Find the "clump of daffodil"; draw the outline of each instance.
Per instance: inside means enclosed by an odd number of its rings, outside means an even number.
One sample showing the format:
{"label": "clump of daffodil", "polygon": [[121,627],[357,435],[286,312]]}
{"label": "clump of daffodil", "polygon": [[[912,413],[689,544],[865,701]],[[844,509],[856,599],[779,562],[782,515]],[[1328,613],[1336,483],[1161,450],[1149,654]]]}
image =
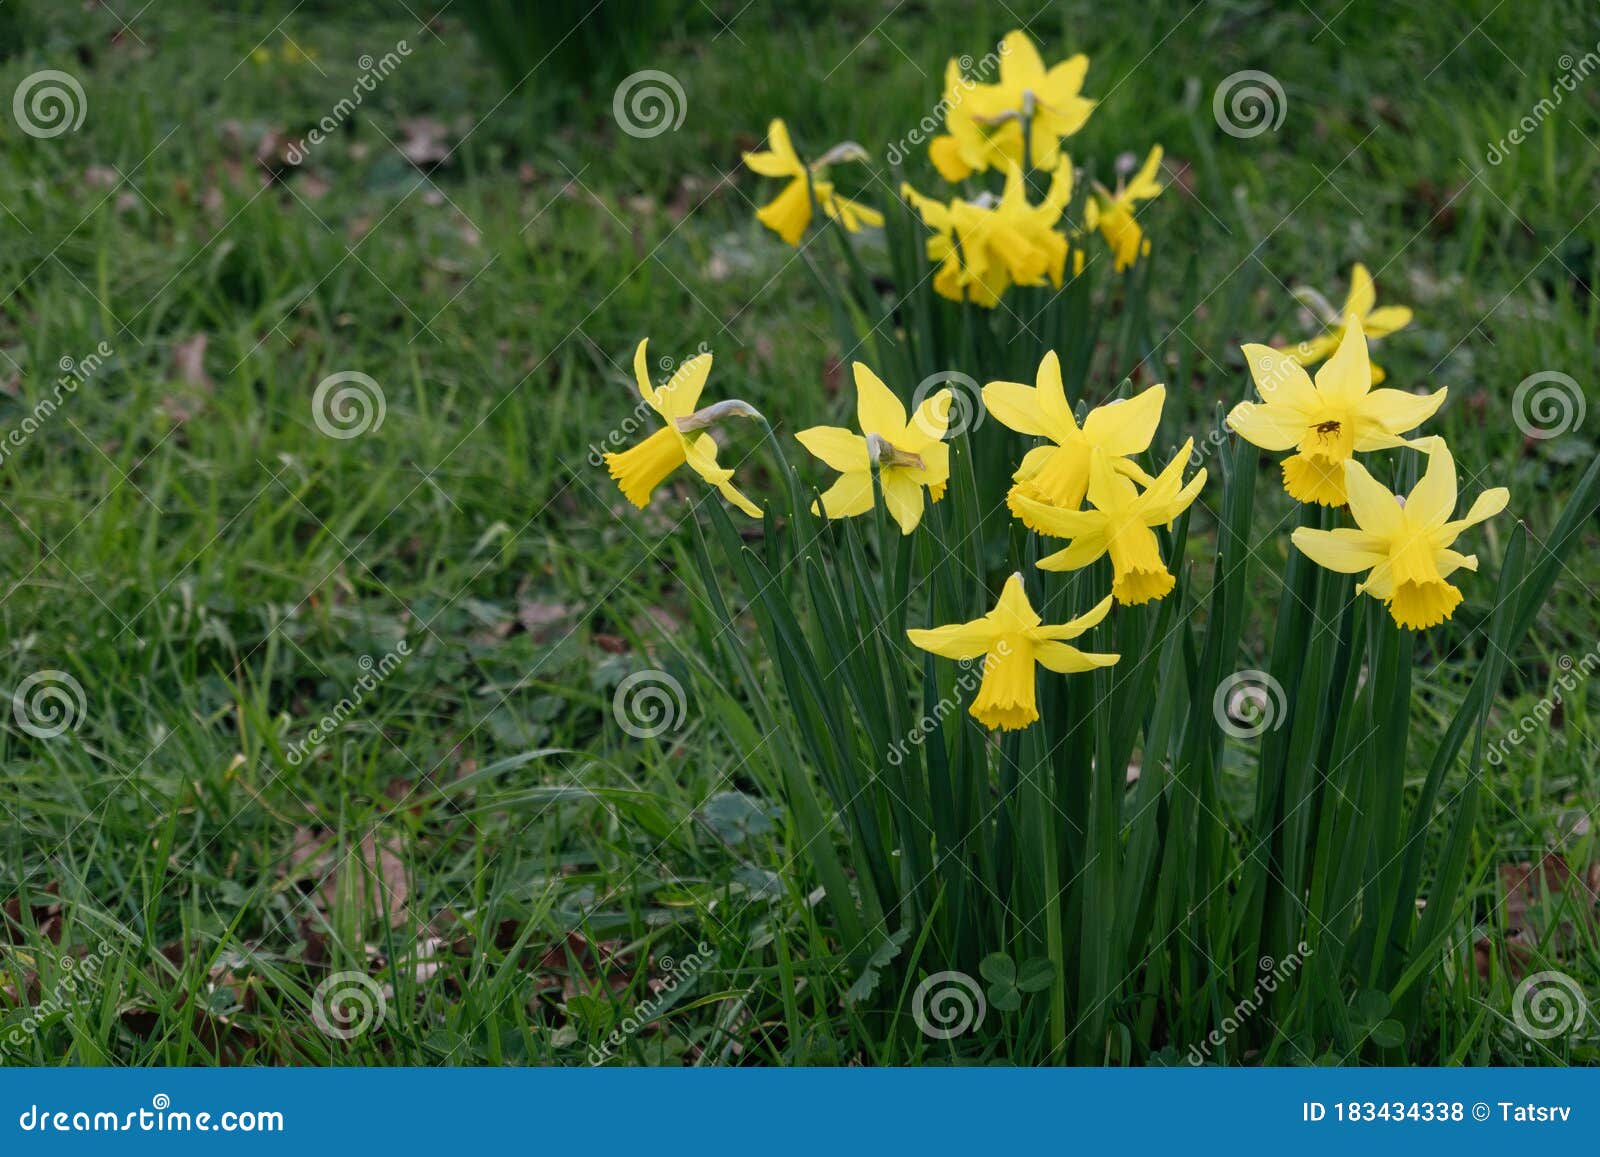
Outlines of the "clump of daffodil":
{"label": "clump of daffodil", "polygon": [[1055,227],[1072,195],[1073,174],[1070,160],[1063,160],[1054,172],[1049,188],[1038,205],[1029,204],[1022,169],[1012,165],[999,200],[986,193],[974,201],[954,198],[947,204],[919,194],[907,183],[901,192],[935,234],[927,239],[928,259],[940,263],[933,279],[934,290],[951,301],[968,301],[985,308],[994,308],[1009,285],[1061,285],[1069,248],[1067,240]]}
{"label": "clump of daffodil", "polygon": [[1457,503],[1457,483],[1453,458],[1442,437],[1419,440],[1417,447],[1430,455],[1426,471],[1407,497],[1401,500],[1353,459],[1344,464],[1350,510],[1357,527],[1324,531],[1306,527],[1295,529],[1292,538],[1298,548],[1321,567],[1341,573],[1369,572],[1355,590],[1383,601],[1402,628],[1425,629],[1447,620],[1463,599],[1461,591],[1447,580],[1457,569],[1477,570],[1477,556],[1463,555],[1450,548],[1462,531],[1503,511],[1509,499],[1508,489],[1496,488],[1481,493],[1463,519],[1451,520]]}
{"label": "clump of daffodil", "polygon": [[860,435],[842,427],[816,426],[795,435],[809,452],[842,475],[820,498],[821,509],[831,520],[865,513],[874,507],[873,469],[875,465],[885,504],[904,534],[910,534],[920,522],[924,508],[922,491],[925,487],[932,503],[943,498],[949,475],[949,447],[944,441],[953,394],[946,388],[924,400],[909,421],[900,399],[864,364],[853,363]]}
{"label": "clump of daffodil", "polygon": [[1425,396],[1392,389],[1374,389],[1362,320],[1353,314],[1337,350],[1311,379],[1297,359],[1288,352],[1253,343],[1242,347],[1262,403],[1242,402],[1228,414],[1227,424],[1244,439],[1268,451],[1298,450],[1282,463],[1285,489],[1298,501],[1338,507],[1346,502],[1344,465],[1355,453],[1393,448],[1407,444],[1399,435],[1420,425],[1437,411],[1448,395],[1445,387]]}
{"label": "clump of daffodil", "polygon": [[1025,521],[1046,535],[1071,539],[1070,546],[1038,561],[1041,569],[1059,571],[1079,569],[1109,554],[1113,569],[1112,595],[1121,603],[1135,605],[1163,597],[1173,589],[1176,580],[1161,559],[1159,542],[1152,528],[1170,523],[1191,504],[1205,483],[1206,472],[1203,468],[1185,485],[1182,481],[1182,469],[1192,450],[1191,438],[1161,473],[1142,491],[1126,476],[1113,468],[1110,457],[1101,451],[1091,452],[1087,497],[1092,509],[1066,510],[1019,495],[1014,501]]}
{"label": "clump of daffodil", "polygon": [[[966,78],[956,59],[948,62],[943,100],[947,133],[930,141],[929,156],[943,178],[956,183],[982,170],[1026,164],[1041,170],[1055,170],[1061,158],[1060,142],[1083,127],[1097,103],[1080,95],[1089,62],[1081,53],[1048,68],[1027,33],[1014,29],[998,45],[999,81],[990,85]],[[1028,133],[1028,156],[1024,159],[1024,131]]]}
{"label": "clump of daffodil", "polygon": [[1084,652],[1067,643],[1101,622],[1113,602],[1109,596],[1085,614],[1060,625],[1046,626],[1027,598],[1020,573],[1010,576],[994,609],[977,620],[930,629],[912,629],[906,632],[912,645],[943,657],[961,660],[984,659],[983,674],[978,694],[968,711],[987,728],[1007,730],[1023,729],[1039,719],[1036,703],[1036,665],[1064,675],[1113,665],[1121,658],[1118,654]]}
{"label": "clump of daffodil", "polygon": [[1013,477],[1015,483],[1007,495],[1008,507],[1031,529],[1040,530],[1018,498],[1068,510],[1079,510],[1088,489],[1091,457],[1096,450],[1106,455],[1113,469],[1150,486],[1151,478],[1128,457],[1149,449],[1164,405],[1164,387],[1155,384],[1130,400],[1110,402],[1089,412],[1080,427],[1065,396],[1058,356],[1053,350],[1046,353],[1037,370],[1035,387],[1003,380],[984,385],[982,395],[987,412],[1017,433],[1049,439],[1051,444],[1029,450]]}
{"label": "clump of daffodil", "polygon": [[1157,180],[1163,151],[1159,145],[1152,148],[1141,168],[1114,193],[1097,183],[1085,205],[1084,225],[1090,230],[1098,229],[1112,252],[1116,272],[1129,268],[1139,257],[1149,253],[1149,245],[1135,215],[1138,203],[1153,199],[1161,193],[1162,187]]}
{"label": "clump of daffodil", "polygon": [[664,420],[665,426],[626,451],[603,455],[609,472],[628,501],[642,509],[647,506],[655,489],[678,467],[686,464],[715,488],[733,505],[750,516],[759,517],[762,511],[732,484],[733,471],[716,464],[717,444],[710,434],[701,432],[714,423],[728,417],[760,417],[759,413],[742,400],[730,399],[698,410],[696,406],[713,364],[710,353],[698,355],[681,364],[667,383],[656,389],[649,380],[646,338],[637,347],[633,365],[639,391],[645,403]]}
{"label": "clump of daffodil", "polygon": [[[1352,318],[1358,320],[1369,339],[1381,338],[1408,325],[1413,317],[1412,309],[1404,306],[1377,307],[1374,282],[1367,268],[1356,262],[1351,271],[1349,292],[1342,309],[1336,312],[1321,295],[1307,288],[1299,289],[1294,296],[1320,313],[1328,330],[1288,351],[1301,365],[1311,366],[1336,351],[1345,336]],[[1387,377],[1381,367],[1374,362],[1371,366],[1373,384],[1381,383]]]}
{"label": "clump of daffodil", "polygon": [[883,225],[883,216],[878,211],[837,194],[831,181],[826,179],[826,171],[832,164],[864,161],[869,157],[861,146],[853,142],[845,142],[835,146],[808,167],[801,159],[792,145],[786,125],[781,119],[773,119],[768,128],[768,150],[743,153],[743,161],[751,170],[763,176],[790,179],[776,198],[756,211],[757,219],[780,236],[788,244],[796,247],[813,219],[813,202],[851,233],[865,226],[876,227]]}

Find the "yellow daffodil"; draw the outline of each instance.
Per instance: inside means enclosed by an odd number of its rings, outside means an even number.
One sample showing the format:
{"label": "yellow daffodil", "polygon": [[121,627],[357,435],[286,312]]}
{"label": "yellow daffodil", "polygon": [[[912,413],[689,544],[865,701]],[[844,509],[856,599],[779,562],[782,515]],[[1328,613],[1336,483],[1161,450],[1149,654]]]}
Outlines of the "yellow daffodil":
{"label": "yellow daffodil", "polygon": [[872,469],[875,463],[885,504],[904,534],[910,534],[920,522],[924,507],[922,491],[925,486],[933,503],[942,499],[949,478],[949,447],[944,441],[952,395],[944,389],[923,401],[909,421],[900,399],[864,364],[852,364],[857,391],[857,412],[860,435],[841,427],[816,426],[795,435],[809,452],[842,475],[820,498],[822,509],[831,520],[865,513],[874,507]]}
{"label": "yellow daffodil", "polygon": [[1006,35],[999,45],[999,83],[983,84],[965,77],[958,61],[953,59],[947,64],[944,98],[946,133],[930,142],[930,158],[944,179],[955,182],[989,168],[1024,164],[1023,135],[1025,124],[1029,135],[1028,162],[1037,169],[1054,171],[1061,159],[1060,142],[1083,127],[1097,103],[1080,95],[1089,62],[1081,53],[1048,68],[1027,33],[1016,29]]}
{"label": "yellow daffodil", "polygon": [[[1402,306],[1376,307],[1376,292],[1372,277],[1364,264],[1356,263],[1351,270],[1350,287],[1343,308],[1335,314],[1324,298],[1310,290],[1302,290],[1295,296],[1322,313],[1325,322],[1330,328],[1325,332],[1292,348],[1289,352],[1301,365],[1311,366],[1336,351],[1342,341],[1352,318],[1359,320],[1368,339],[1381,338],[1409,324],[1413,316],[1412,309]],[[1371,367],[1373,384],[1380,384],[1387,374],[1374,362]]]}
{"label": "yellow daffodil", "polygon": [[918,194],[908,183],[901,192],[935,234],[927,240],[928,259],[940,263],[933,280],[935,291],[953,301],[968,301],[985,308],[994,308],[1009,285],[1061,285],[1069,248],[1066,238],[1054,228],[1071,197],[1073,179],[1071,161],[1064,161],[1054,172],[1049,189],[1038,205],[1029,205],[1023,173],[1015,165],[1009,170],[1003,194],[996,202],[989,194],[973,202],[957,198],[946,204]]}
{"label": "yellow daffodil", "polygon": [[768,151],[743,153],[743,161],[751,170],[763,176],[791,179],[778,196],[756,211],[757,219],[791,245],[797,246],[813,217],[813,198],[828,216],[853,233],[864,227],[877,227],[883,224],[883,214],[869,207],[838,195],[824,175],[828,167],[835,163],[867,160],[866,151],[851,141],[836,146],[808,168],[801,160],[791,142],[785,123],[780,119],[773,119],[768,128]]}
{"label": "yellow daffodil", "polygon": [[1067,644],[1103,620],[1113,602],[1109,596],[1084,615],[1059,625],[1045,626],[1027,598],[1020,573],[1010,576],[994,609],[978,620],[931,629],[913,629],[906,632],[912,645],[940,656],[961,660],[984,658],[983,678],[969,713],[987,728],[1010,730],[1025,728],[1037,720],[1035,665],[1065,675],[1113,665],[1120,655],[1084,652]]}
{"label": "yellow daffodil", "polygon": [[1157,180],[1163,151],[1160,145],[1153,147],[1139,171],[1114,194],[1098,184],[1085,205],[1085,226],[1091,230],[1098,229],[1113,253],[1115,270],[1121,272],[1129,267],[1141,256],[1149,253],[1149,244],[1134,215],[1139,202],[1151,200],[1161,193],[1162,187]]}
{"label": "yellow daffodil", "polygon": [[1020,495],[1014,500],[1028,524],[1051,536],[1072,539],[1070,546],[1039,561],[1038,566],[1046,570],[1071,570],[1081,568],[1109,553],[1113,569],[1112,595],[1121,603],[1133,605],[1164,597],[1176,583],[1160,557],[1159,542],[1151,528],[1170,523],[1192,503],[1207,479],[1203,468],[1186,485],[1182,483],[1182,469],[1192,450],[1192,438],[1142,493],[1129,478],[1115,470],[1108,455],[1097,450],[1091,454],[1087,497],[1094,509],[1064,510]]}
{"label": "yellow daffodil", "polygon": [[1242,402],[1228,414],[1227,424],[1244,439],[1268,451],[1298,450],[1282,463],[1284,484],[1289,494],[1300,501],[1338,507],[1346,501],[1343,464],[1357,453],[1392,448],[1407,444],[1399,435],[1420,425],[1437,411],[1447,396],[1444,387],[1427,396],[1391,389],[1374,390],[1362,320],[1353,314],[1336,353],[1316,372],[1315,384],[1291,353],[1255,343],[1242,346],[1262,403]]}
{"label": "yellow daffodil", "polygon": [[629,502],[642,509],[647,506],[655,489],[678,467],[685,464],[718,490],[733,505],[752,517],[760,517],[762,511],[732,484],[733,470],[717,466],[717,444],[710,434],[698,432],[726,417],[760,417],[756,410],[736,398],[697,410],[696,406],[712,366],[712,356],[705,352],[682,363],[667,384],[655,389],[649,380],[646,339],[639,342],[633,362],[637,385],[644,402],[665,421],[665,426],[625,452],[604,454],[608,470]]}
{"label": "yellow daffodil", "polygon": [[1127,457],[1147,450],[1154,436],[1164,402],[1164,386],[1154,385],[1127,401],[1115,401],[1090,411],[1080,428],[1065,395],[1058,356],[1053,350],[1046,353],[1037,370],[1035,387],[1001,380],[984,385],[982,395],[987,412],[1017,433],[1050,439],[1051,444],[1030,449],[1017,470],[1007,501],[1013,513],[1032,529],[1040,530],[1017,500],[1020,496],[1054,507],[1077,511],[1087,492],[1092,451],[1099,450],[1107,456],[1113,469],[1150,486],[1151,478]]}
{"label": "yellow daffodil", "polygon": [[1319,566],[1341,573],[1369,572],[1355,590],[1383,601],[1400,627],[1423,630],[1449,618],[1464,596],[1448,579],[1456,570],[1477,570],[1477,558],[1449,549],[1462,531],[1503,511],[1510,496],[1506,488],[1495,488],[1481,493],[1463,519],[1451,520],[1458,499],[1454,461],[1442,438],[1433,437],[1417,444],[1429,454],[1428,469],[1403,501],[1354,460],[1344,463],[1350,510],[1357,527],[1325,531],[1304,527],[1294,530],[1293,543]]}

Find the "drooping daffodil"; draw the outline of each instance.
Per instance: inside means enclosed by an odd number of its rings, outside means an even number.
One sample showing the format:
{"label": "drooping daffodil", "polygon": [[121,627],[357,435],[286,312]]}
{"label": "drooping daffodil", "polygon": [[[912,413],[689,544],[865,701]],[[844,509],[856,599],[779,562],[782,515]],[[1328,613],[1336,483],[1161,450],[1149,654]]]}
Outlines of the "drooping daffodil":
{"label": "drooping daffodil", "polygon": [[1282,463],[1285,490],[1298,501],[1338,507],[1346,502],[1344,465],[1357,453],[1393,448],[1407,444],[1400,435],[1430,418],[1447,398],[1445,387],[1425,396],[1393,389],[1374,389],[1362,320],[1353,315],[1336,352],[1315,374],[1315,383],[1291,353],[1254,343],[1242,347],[1262,402],[1242,402],[1229,413],[1226,424],[1246,440],[1268,451],[1298,450]]}
{"label": "drooping daffodil", "polygon": [[945,388],[923,400],[909,420],[902,402],[865,364],[853,363],[860,434],[842,427],[816,426],[800,432],[795,437],[811,454],[842,475],[820,498],[821,509],[831,520],[859,515],[874,508],[873,469],[875,465],[886,508],[905,534],[910,534],[919,523],[924,511],[923,488],[932,502],[942,499],[949,479],[949,446],[944,441],[953,394]]}
{"label": "drooping daffodil", "polygon": [[[1346,333],[1352,318],[1358,320],[1369,339],[1381,338],[1409,324],[1413,316],[1412,309],[1404,306],[1376,307],[1376,289],[1371,275],[1364,264],[1356,263],[1351,271],[1349,292],[1342,308],[1336,314],[1323,296],[1308,289],[1298,290],[1296,297],[1320,313],[1328,330],[1291,348],[1288,352],[1302,365],[1312,366],[1337,350]],[[1387,377],[1381,367],[1374,362],[1371,367],[1373,384],[1379,384]]]}
{"label": "drooping daffodil", "polygon": [[733,470],[717,465],[718,445],[709,433],[701,432],[716,422],[729,417],[761,417],[756,410],[735,398],[700,409],[696,407],[712,366],[712,355],[704,352],[682,363],[667,383],[657,388],[650,382],[646,338],[636,348],[634,368],[638,389],[645,404],[665,421],[665,426],[626,451],[604,454],[604,461],[627,501],[642,509],[647,506],[655,489],[679,466],[686,464],[716,489],[733,505],[751,517],[761,517],[761,510],[732,484]]}
{"label": "drooping daffodil", "polygon": [[1090,60],[1080,53],[1047,68],[1036,46],[1024,31],[1014,29],[997,46],[999,82],[986,84],[966,77],[957,59],[948,61],[943,99],[946,133],[930,141],[929,157],[946,181],[957,182],[983,170],[1024,164],[1023,136],[1025,127],[1029,137],[1028,161],[1035,169],[1054,171],[1061,159],[1060,141],[1082,129],[1097,103],[1080,95]]}
{"label": "drooping daffodil", "polygon": [[933,279],[934,290],[951,301],[968,301],[985,308],[994,308],[1009,285],[1061,285],[1070,244],[1055,227],[1072,195],[1073,173],[1069,159],[1056,168],[1047,192],[1037,206],[1029,203],[1021,168],[1010,168],[1002,195],[997,201],[989,193],[971,201],[955,198],[946,204],[919,194],[907,183],[901,192],[935,234],[927,239],[928,259],[940,263]]}
{"label": "drooping daffodil", "polygon": [[995,608],[977,620],[930,629],[911,629],[906,633],[912,645],[940,656],[960,660],[983,659],[983,673],[979,691],[968,712],[987,728],[1007,730],[1023,729],[1039,719],[1036,701],[1036,665],[1064,675],[1113,665],[1121,658],[1118,654],[1084,652],[1068,643],[1102,621],[1114,601],[1109,596],[1083,615],[1058,625],[1045,625],[1028,600],[1020,574],[1013,574],[1006,582]]}
{"label": "drooping daffodil", "polygon": [[1116,271],[1121,273],[1149,251],[1149,244],[1136,218],[1137,204],[1153,199],[1161,193],[1162,187],[1157,179],[1163,153],[1160,145],[1152,148],[1141,168],[1114,193],[1097,184],[1085,205],[1084,225],[1091,230],[1098,229],[1112,252]]}
{"label": "drooping daffodil", "polygon": [[1069,546],[1038,561],[1040,569],[1058,571],[1080,569],[1109,554],[1113,569],[1113,595],[1119,603],[1134,605],[1163,597],[1175,587],[1175,579],[1161,559],[1159,542],[1152,528],[1170,523],[1189,506],[1203,487],[1207,473],[1203,468],[1185,485],[1181,474],[1193,448],[1191,438],[1161,473],[1142,492],[1130,478],[1114,469],[1108,456],[1099,450],[1091,453],[1087,498],[1093,509],[1066,510],[1019,495],[1015,500],[1026,522],[1045,534],[1072,540]]}
{"label": "drooping daffodil", "polygon": [[1353,459],[1344,463],[1350,511],[1357,527],[1322,530],[1301,526],[1292,533],[1293,543],[1317,564],[1332,571],[1349,574],[1368,572],[1355,590],[1383,601],[1399,626],[1415,630],[1429,628],[1450,618],[1464,596],[1448,579],[1457,570],[1477,571],[1477,556],[1461,554],[1450,548],[1462,531],[1501,512],[1510,500],[1507,488],[1492,488],[1479,495],[1463,519],[1452,519],[1457,502],[1457,479],[1452,455],[1441,437],[1418,440],[1418,448],[1426,451],[1430,460],[1422,477],[1404,500],[1398,497]]}
{"label": "drooping daffodil", "polygon": [[768,128],[768,150],[743,153],[743,161],[751,170],[763,176],[790,179],[776,198],[756,211],[756,218],[792,246],[798,245],[813,217],[813,198],[828,217],[839,222],[847,231],[854,233],[865,227],[880,227],[885,219],[877,210],[839,195],[825,175],[831,164],[866,160],[868,155],[860,145],[850,141],[835,146],[808,168],[793,147],[786,125],[781,119],[773,119]]}
{"label": "drooping daffodil", "polygon": [[1164,386],[1153,385],[1131,399],[1111,402],[1089,412],[1080,427],[1066,398],[1058,356],[1053,350],[1046,353],[1037,370],[1035,386],[1003,381],[990,382],[981,390],[986,411],[1010,429],[1022,434],[1049,439],[1051,444],[1033,448],[1023,457],[1006,500],[1012,512],[1033,530],[1040,530],[1016,499],[1023,498],[1067,510],[1079,510],[1087,492],[1092,452],[1098,450],[1106,455],[1113,469],[1150,486],[1151,478],[1128,457],[1147,450],[1155,434],[1164,403]]}

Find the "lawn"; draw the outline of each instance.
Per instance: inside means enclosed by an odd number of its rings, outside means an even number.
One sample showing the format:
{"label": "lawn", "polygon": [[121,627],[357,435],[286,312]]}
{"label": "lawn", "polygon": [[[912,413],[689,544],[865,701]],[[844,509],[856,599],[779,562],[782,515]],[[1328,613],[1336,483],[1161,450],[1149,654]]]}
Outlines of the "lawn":
{"label": "lawn", "polygon": [[[764,739],[709,649],[691,506],[706,490],[681,471],[643,512],[624,503],[600,458],[637,410],[631,362],[643,337],[660,372],[703,348],[716,354],[710,397],[747,399],[780,433],[849,419],[851,364],[880,347],[847,341],[824,285],[841,249],[788,247],[753,218],[776,189],[740,164],[779,116],[815,151],[850,138],[870,156],[839,176],[850,195],[887,205],[898,192],[884,149],[936,115],[945,63],[1025,26],[1050,60],[1087,52],[1095,115],[1071,143],[1109,182],[1162,143],[1164,192],[1138,216],[1152,242],[1138,292],[1083,349],[1097,395],[1128,376],[1167,383],[1166,442],[1231,442],[1220,416],[1251,389],[1241,343],[1301,341],[1318,327],[1295,290],[1342,302],[1355,262],[1416,319],[1373,347],[1393,386],[1450,390],[1429,431],[1449,438],[1467,494],[1506,485],[1510,512],[1472,531],[1482,565],[1457,616],[1416,644],[1411,750],[1393,804],[1418,798],[1434,747],[1492,651],[1492,593],[1517,519],[1544,542],[1594,457],[1600,328],[1600,26],[1589,3],[1197,3],[996,5],[705,0],[631,48],[627,68],[667,73],[682,121],[657,133],[624,132],[608,80],[574,96],[541,57],[509,65],[472,36],[467,4],[173,1],[82,5],[0,3],[0,345],[0,686],[14,702],[0,720],[0,1055],[7,1064],[894,1064],[960,1061],[1182,1063],[1190,1045],[1142,1021],[1132,992],[1088,1053],[1057,1054],[1044,1012],[992,1013],[995,1030],[943,1041],[911,1026],[909,991],[942,965],[904,936],[883,951],[842,937],[797,833],[801,820],[750,762]],[[1600,837],[1596,837],[1600,551],[1590,518],[1494,688],[1476,822],[1457,846],[1442,804],[1425,862],[1459,846],[1462,893],[1401,1045],[1382,1031],[1352,1049],[1292,1034],[1218,1063],[1554,1064],[1600,1061]],[[1561,1037],[1532,1037],[1513,1022],[1519,983],[1546,970],[1564,975],[1591,1006]],[[1236,668],[1266,663],[1289,538],[1260,541]],[[1220,85],[1245,70],[1270,76],[1273,123],[1229,133]],[[688,695],[655,700],[671,728],[639,724],[614,705],[657,670]],[[1216,806],[1233,829],[1249,810],[1256,764],[1233,746]],[[1184,559],[1208,575],[1222,521],[1213,509],[1189,526]],[[1259,530],[1293,513],[1266,461],[1256,482]],[[768,493],[781,483],[740,434],[741,486]],[[906,174],[924,192],[938,185],[921,145],[904,145]],[[1528,414],[1533,377],[1561,412]],[[989,1000],[1019,984],[988,969]],[[1453,764],[1442,800],[1473,773]]]}

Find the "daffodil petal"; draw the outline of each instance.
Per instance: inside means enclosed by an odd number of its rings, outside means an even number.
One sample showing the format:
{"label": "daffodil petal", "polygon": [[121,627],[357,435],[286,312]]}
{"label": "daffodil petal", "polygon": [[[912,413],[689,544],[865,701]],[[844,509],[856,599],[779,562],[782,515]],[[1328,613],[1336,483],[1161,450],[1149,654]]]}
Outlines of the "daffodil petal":
{"label": "daffodil petal", "polygon": [[959,660],[974,659],[984,655],[996,642],[997,632],[985,617],[969,622],[928,629],[908,629],[907,636],[912,645],[942,657]]}
{"label": "daffodil petal", "polygon": [[1165,398],[1164,386],[1157,383],[1132,398],[1107,404],[1093,410],[1084,420],[1083,431],[1088,439],[1111,456],[1125,456],[1142,452],[1149,448],[1160,420]]}
{"label": "daffodil petal", "polygon": [[1358,462],[1352,460],[1345,463],[1346,496],[1352,516],[1361,529],[1387,539],[1392,539],[1403,532],[1405,525],[1405,513],[1396,497],[1389,489],[1379,482]]}
{"label": "daffodil petal", "polygon": [[1248,343],[1241,347],[1257,390],[1263,402],[1307,417],[1303,425],[1309,424],[1309,416],[1318,408],[1320,403],[1311,379],[1300,362],[1286,351],[1255,343]]}
{"label": "daffodil petal", "polygon": [[866,439],[862,436],[842,427],[818,426],[798,432],[795,437],[805,449],[832,469],[843,472],[869,471],[870,463]]}
{"label": "daffodil petal", "polygon": [[1363,531],[1347,528],[1324,531],[1301,526],[1293,531],[1292,540],[1297,548],[1314,562],[1328,570],[1348,574],[1370,570],[1387,558],[1381,538]]}
{"label": "daffodil petal", "polygon": [[1120,658],[1120,654],[1083,652],[1067,643],[1055,641],[1042,641],[1034,645],[1033,656],[1038,664],[1056,673],[1071,674],[1114,665]]}
{"label": "daffodil petal", "polygon": [[858,396],[858,423],[863,434],[875,433],[894,444],[904,440],[907,419],[904,407],[898,398],[872,370],[862,363],[854,362],[852,368]]}
{"label": "daffodil petal", "polygon": [[1372,388],[1372,376],[1366,338],[1359,317],[1351,316],[1348,320],[1345,332],[1336,351],[1319,369],[1315,377],[1316,389],[1328,399],[1355,406]]}

